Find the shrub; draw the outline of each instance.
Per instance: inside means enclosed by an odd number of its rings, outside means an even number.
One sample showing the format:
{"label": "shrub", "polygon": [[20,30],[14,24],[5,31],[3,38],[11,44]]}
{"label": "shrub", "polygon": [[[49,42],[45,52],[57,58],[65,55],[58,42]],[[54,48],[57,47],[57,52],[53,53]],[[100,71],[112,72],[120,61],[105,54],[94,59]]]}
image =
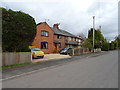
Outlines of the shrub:
{"label": "shrub", "polygon": [[102,48],[101,50],[104,51],[108,51],[109,49],[109,43],[103,43]]}

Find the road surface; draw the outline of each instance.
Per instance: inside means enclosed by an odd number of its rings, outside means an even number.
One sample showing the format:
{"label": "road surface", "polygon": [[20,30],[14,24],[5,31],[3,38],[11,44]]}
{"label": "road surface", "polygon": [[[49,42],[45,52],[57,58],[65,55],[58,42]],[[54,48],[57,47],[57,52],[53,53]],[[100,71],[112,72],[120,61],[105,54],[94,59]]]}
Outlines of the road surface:
{"label": "road surface", "polygon": [[59,65],[57,66],[45,69],[42,69],[38,71],[31,74],[26,75],[19,77],[14,78],[12,79],[4,80],[2,86],[3,84],[3,88],[118,88],[118,51],[112,51],[108,53],[100,56],[94,57],[85,58],[81,60],[77,60]]}

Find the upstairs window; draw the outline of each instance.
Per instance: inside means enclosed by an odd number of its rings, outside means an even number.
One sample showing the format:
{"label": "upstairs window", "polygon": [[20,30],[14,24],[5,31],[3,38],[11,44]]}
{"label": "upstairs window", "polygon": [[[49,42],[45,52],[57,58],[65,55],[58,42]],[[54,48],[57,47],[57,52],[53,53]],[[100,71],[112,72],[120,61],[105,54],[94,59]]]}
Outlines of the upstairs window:
{"label": "upstairs window", "polygon": [[61,39],[62,37],[63,36],[57,35],[57,39]]}
{"label": "upstairs window", "polygon": [[73,38],[73,41],[75,41],[75,38]]}
{"label": "upstairs window", "polygon": [[70,37],[68,37],[68,41],[71,41],[73,39]]}
{"label": "upstairs window", "polygon": [[48,32],[46,31],[41,31],[41,36],[48,36]]}
{"label": "upstairs window", "polygon": [[65,41],[68,41],[68,37],[65,37]]}

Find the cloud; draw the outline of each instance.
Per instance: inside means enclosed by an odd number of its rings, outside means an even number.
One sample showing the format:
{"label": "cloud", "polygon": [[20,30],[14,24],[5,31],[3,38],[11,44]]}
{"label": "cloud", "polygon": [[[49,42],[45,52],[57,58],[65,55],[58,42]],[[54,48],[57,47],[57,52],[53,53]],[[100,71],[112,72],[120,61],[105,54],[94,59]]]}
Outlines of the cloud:
{"label": "cloud", "polygon": [[[118,6],[117,8],[118,1],[116,0],[105,0],[107,1],[99,0],[33,0],[20,0],[22,1],[14,0],[2,0],[2,6],[8,8],[10,8],[14,10],[20,10],[24,12],[29,14],[35,18],[36,23],[38,23],[46,20],[49,19],[48,23],[51,27],[54,23],[60,23],[60,28],[64,30],[66,30],[74,34],[83,33],[87,36],[88,31],[92,26],[92,16],[95,15],[96,28],[98,28],[100,24],[102,27],[102,32],[106,37],[109,36],[109,38],[113,38],[115,36],[118,31],[118,15]],[[111,34],[114,32],[115,34]]]}
{"label": "cloud", "polygon": [[103,1],[99,2],[94,2],[88,10],[88,13],[94,13],[96,17],[96,28],[98,28],[100,24],[102,27],[102,32],[105,37],[110,39],[112,40],[117,34],[118,36],[118,1],[112,0],[114,1],[107,2]]}

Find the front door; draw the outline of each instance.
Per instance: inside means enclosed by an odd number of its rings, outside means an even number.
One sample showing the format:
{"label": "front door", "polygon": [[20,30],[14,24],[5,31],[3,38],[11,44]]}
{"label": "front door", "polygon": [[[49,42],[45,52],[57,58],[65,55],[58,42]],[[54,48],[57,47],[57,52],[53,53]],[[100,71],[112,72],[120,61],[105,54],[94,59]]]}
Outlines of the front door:
{"label": "front door", "polygon": [[55,44],[55,48],[54,53],[57,53],[58,51],[58,44]]}

